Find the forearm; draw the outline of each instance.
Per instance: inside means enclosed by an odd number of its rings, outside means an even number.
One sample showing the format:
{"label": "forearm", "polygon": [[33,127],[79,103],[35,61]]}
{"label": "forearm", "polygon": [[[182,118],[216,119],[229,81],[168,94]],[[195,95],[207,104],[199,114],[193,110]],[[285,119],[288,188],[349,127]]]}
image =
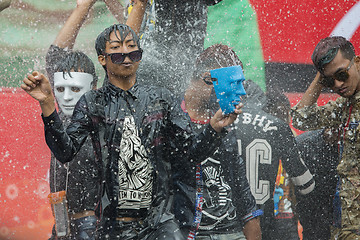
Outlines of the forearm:
{"label": "forearm", "polygon": [[317,100],[320,94],[323,87],[322,84],[319,83],[319,81],[321,77],[319,71],[307,90],[306,91],[303,96],[299,103],[298,102],[297,108],[300,109],[306,106],[310,106],[317,102]]}
{"label": "forearm", "polygon": [[45,132],[45,139],[48,146],[54,155],[56,159],[62,163],[65,163],[71,161],[76,151],[72,142],[70,138],[67,134],[63,125],[56,111],[47,117],[43,116],[42,115],[44,124]]}
{"label": "forearm", "polygon": [[137,34],[139,34],[145,11],[146,7],[147,1],[143,0],[139,0],[135,1],[132,11],[130,13],[126,22],[126,25],[130,26],[135,32]]}
{"label": "forearm", "polygon": [[243,229],[243,232],[247,240],[261,240],[262,238],[260,225],[260,221],[259,218],[254,218],[252,219],[246,223]]}
{"label": "forearm", "polygon": [[75,41],[80,29],[86,18],[91,7],[94,5],[95,1],[91,1],[80,5],[77,5],[67,20],[57,36],[54,42],[52,44],[61,48],[73,48]]}
{"label": "forearm", "polygon": [[39,101],[43,116],[46,117],[50,116],[55,110],[55,100],[52,94],[51,94],[43,101]]}
{"label": "forearm", "polygon": [[109,10],[113,15],[119,23],[124,23],[124,14],[126,10],[124,6],[118,1],[120,0],[104,0],[104,1],[106,5]]}

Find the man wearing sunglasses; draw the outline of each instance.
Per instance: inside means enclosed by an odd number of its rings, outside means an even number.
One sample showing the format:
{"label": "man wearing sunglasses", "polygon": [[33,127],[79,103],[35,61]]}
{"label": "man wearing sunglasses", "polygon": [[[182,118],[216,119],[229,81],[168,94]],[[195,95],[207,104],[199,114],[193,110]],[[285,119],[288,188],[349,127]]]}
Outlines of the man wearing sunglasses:
{"label": "man wearing sunglasses", "polygon": [[[355,55],[355,51],[353,45],[343,37],[337,36],[324,38],[318,43],[312,55],[312,60],[318,72],[315,78],[307,90],[299,103],[292,109],[293,121],[294,127],[303,130],[313,130],[321,128],[335,127],[340,129],[339,143],[341,158],[337,169],[341,179],[340,195],[342,207],[341,218],[341,229],[339,229],[339,233],[338,239],[356,239],[360,238],[360,200],[359,194],[360,184],[360,128],[359,124],[360,118],[360,57]],[[335,101],[331,101],[323,106],[317,106],[316,103],[323,87],[328,87],[341,96]]]}
{"label": "man wearing sunglasses", "polygon": [[49,82],[45,76],[37,72],[28,75],[21,86],[25,91],[39,102],[42,110],[47,144],[57,159],[64,163],[72,160],[89,135],[93,143],[95,157],[103,169],[102,174],[103,188],[101,206],[102,210],[99,239],[184,239],[172,214],[172,188],[170,171],[174,162],[182,161],[187,162],[201,161],[214,152],[220,144],[222,138],[226,133],[224,128],[232,123],[241,112],[242,103],[236,107],[235,113],[224,116],[220,110],[213,116],[204,131],[195,135],[191,130],[189,119],[184,114],[168,90],[153,86],[143,86],[137,82],[136,73],[141,57],[139,38],[128,25],[116,24],[105,29],[98,37],[95,44],[99,62],[105,70],[108,83],[102,88],[85,93],[77,103],[70,123],[65,131],[55,109],[54,100]]}

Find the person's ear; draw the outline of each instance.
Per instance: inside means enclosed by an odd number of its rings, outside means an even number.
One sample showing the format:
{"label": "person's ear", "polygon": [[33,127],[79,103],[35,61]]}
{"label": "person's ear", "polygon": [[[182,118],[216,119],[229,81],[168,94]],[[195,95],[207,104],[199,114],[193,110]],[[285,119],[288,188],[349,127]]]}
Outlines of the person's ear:
{"label": "person's ear", "polygon": [[105,56],[101,55],[99,55],[98,58],[98,62],[103,66],[107,65],[106,64],[106,61]]}

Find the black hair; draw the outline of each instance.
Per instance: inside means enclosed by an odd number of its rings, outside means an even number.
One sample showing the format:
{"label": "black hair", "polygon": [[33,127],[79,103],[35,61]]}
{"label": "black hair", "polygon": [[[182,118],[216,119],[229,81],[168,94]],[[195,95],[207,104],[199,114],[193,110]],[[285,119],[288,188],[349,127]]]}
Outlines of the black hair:
{"label": "black hair", "polygon": [[267,88],[266,97],[266,104],[263,110],[268,113],[282,120],[287,123],[289,123],[290,119],[290,113],[291,105],[289,100],[287,96],[277,86],[272,86]]}
{"label": "black hair", "polygon": [[238,65],[243,66],[241,61],[234,51],[230,47],[226,45],[216,44],[211,46],[206,49],[197,57],[195,65],[195,70],[193,74],[193,80],[198,79],[202,73],[211,70],[209,69],[228,67]]}
{"label": "black hair", "polygon": [[327,37],[319,41],[315,48],[311,57],[316,69],[322,73],[326,64],[330,63],[335,57],[339,50],[344,58],[351,60],[355,55],[355,51],[354,47],[350,41],[345,38],[341,36],[333,36],[331,37]]}
{"label": "black hair", "polygon": [[[127,25],[123,24],[115,24],[111,26],[102,31],[98,36],[95,42],[95,48],[98,56],[103,55],[104,55],[106,46],[106,42],[110,41],[110,34],[114,31],[115,35],[119,40],[124,41],[126,37],[130,34],[131,34],[139,49],[140,49],[140,41],[138,36],[134,31],[132,28]],[[106,66],[103,66],[103,67],[106,73]]]}
{"label": "black hair", "polygon": [[[134,40],[139,48],[140,50],[140,43],[138,35],[128,26],[124,24],[114,24],[106,29],[98,35],[98,36],[95,43],[95,48],[98,56],[104,54],[106,46],[106,41],[107,43],[110,39],[109,37],[112,32],[115,32],[116,37],[123,42],[129,33],[133,36]],[[118,34],[119,31],[119,36]]]}
{"label": "black hair", "polygon": [[68,73],[71,78],[71,71],[88,73],[92,75],[93,79],[92,86],[95,87],[97,86],[97,81],[98,79],[96,74],[95,67],[93,62],[85,53],[78,51],[68,51],[60,60],[56,65],[54,69],[55,71],[53,72],[63,72],[63,74]]}

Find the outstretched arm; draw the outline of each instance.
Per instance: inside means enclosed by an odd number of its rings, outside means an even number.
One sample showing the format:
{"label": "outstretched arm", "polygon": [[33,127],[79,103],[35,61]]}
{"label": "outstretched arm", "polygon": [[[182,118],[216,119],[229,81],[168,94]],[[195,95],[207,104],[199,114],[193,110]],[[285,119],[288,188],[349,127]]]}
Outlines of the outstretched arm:
{"label": "outstretched arm", "polygon": [[107,7],[112,14],[119,23],[124,23],[124,12],[126,11],[125,6],[122,5],[119,1],[120,0],[104,0],[105,3]]}
{"label": "outstretched arm", "polygon": [[97,0],[77,0],[77,5],[76,7],[71,14],[58,34],[54,42],[52,44],[61,48],[67,48],[72,49],[75,43],[75,41],[81,27],[86,19],[87,15],[88,15],[89,11],[96,1]]}
{"label": "outstretched arm", "polygon": [[128,17],[127,22],[126,20],[126,25],[130,26],[135,32],[135,33],[139,35],[140,30],[144,15],[146,8],[147,0],[133,0],[133,8]]}

